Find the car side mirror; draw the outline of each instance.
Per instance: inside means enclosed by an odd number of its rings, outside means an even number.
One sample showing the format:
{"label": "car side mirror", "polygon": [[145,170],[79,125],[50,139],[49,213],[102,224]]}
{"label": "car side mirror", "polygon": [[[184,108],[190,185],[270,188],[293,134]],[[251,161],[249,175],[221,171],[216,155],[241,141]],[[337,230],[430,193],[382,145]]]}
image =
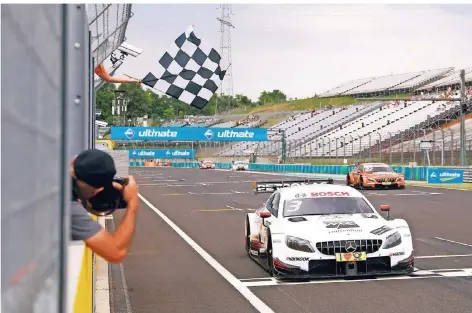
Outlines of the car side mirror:
{"label": "car side mirror", "polygon": [[263,212],[259,212],[261,213],[259,214],[262,219],[271,217],[271,212],[267,211],[261,211]]}
{"label": "car side mirror", "polygon": [[389,215],[390,209],[390,205],[381,205],[380,208],[381,211],[386,212],[387,212],[387,219],[390,219],[390,213]]}

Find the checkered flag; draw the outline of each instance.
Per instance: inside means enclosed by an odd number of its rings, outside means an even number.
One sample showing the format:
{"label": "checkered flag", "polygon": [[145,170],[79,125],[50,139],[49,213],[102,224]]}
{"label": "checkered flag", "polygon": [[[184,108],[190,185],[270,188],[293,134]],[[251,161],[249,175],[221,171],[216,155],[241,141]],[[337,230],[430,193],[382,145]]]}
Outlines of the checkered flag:
{"label": "checkered flag", "polygon": [[178,37],[171,45],[159,61],[159,67],[155,72],[147,74],[142,83],[190,105],[199,109],[203,109],[209,101],[218,88],[225,75],[226,71],[221,69],[220,64],[221,57],[218,52],[209,45],[196,37],[193,31],[193,26],[190,26],[187,30]]}

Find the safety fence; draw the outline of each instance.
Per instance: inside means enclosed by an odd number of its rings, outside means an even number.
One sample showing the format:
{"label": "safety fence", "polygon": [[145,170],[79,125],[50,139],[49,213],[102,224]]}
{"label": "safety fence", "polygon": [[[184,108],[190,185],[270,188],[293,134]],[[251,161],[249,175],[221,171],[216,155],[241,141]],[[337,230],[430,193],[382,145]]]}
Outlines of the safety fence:
{"label": "safety fence", "polygon": [[[129,11],[122,6],[114,14],[122,14],[125,18],[119,18],[118,33],[110,27],[99,28],[108,23],[109,11],[117,5],[100,5],[94,27],[102,37],[93,39],[89,27],[90,18],[97,5],[87,7],[83,4],[3,4],[1,25],[2,31],[2,78],[1,87],[2,91],[1,124],[2,132],[15,135],[2,136],[2,164],[8,164],[2,171],[2,180],[9,183],[2,186],[2,235],[10,240],[2,242],[2,312],[93,313],[95,308],[94,298],[95,266],[93,253],[82,243],[70,241],[70,219],[71,181],[68,169],[73,156],[86,149],[94,146],[95,117],[94,96],[94,57],[103,59],[123,40]],[[118,34],[110,38],[110,31]],[[95,39],[95,49],[91,46]]]}
{"label": "safety fence", "polygon": [[[271,164],[249,163],[249,170],[254,171],[266,172],[283,173],[321,174],[342,175],[346,175],[354,169],[355,165],[318,165],[296,164]],[[404,166],[391,166],[395,172],[403,174],[406,180],[426,181],[429,167],[427,166],[418,166],[414,167]],[[170,162],[165,165],[166,166],[177,168],[199,168],[200,164],[199,162],[178,162]],[[462,169],[464,172],[464,183],[472,183],[472,167],[461,168],[455,167],[444,167],[439,169],[447,170],[448,169]],[[130,160],[130,167],[155,167],[158,165],[146,165],[144,161],[136,161]],[[214,164],[216,169],[232,169],[232,163],[215,162]]]}
{"label": "safety fence", "polygon": [[[115,143],[115,149],[157,149],[161,148],[170,149],[178,149],[189,148],[197,150],[197,158],[215,158],[219,161],[230,160],[247,157],[252,154],[276,162],[285,152],[285,163],[307,163],[324,165],[363,162],[381,162],[393,165],[401,165],[430,166],[461,166],[461,148],[459,122],[455,120],[444,124],[439,128],[416,128],[400,133],[383,133],[375,131],[364,136],[357,136],[354,131],[351,135],[338,137],[320,136],[308,141],[304,139],[294,140],[287,139],[283,140],[281,135],[274,130],[268,130],[270,140],[261,142],[229,142],[199,141],[195,142],[185,141],[120,141]],[[464,150],[465,160],[465,165],[472,164],[472,115],[469,115],[465,122]]]}

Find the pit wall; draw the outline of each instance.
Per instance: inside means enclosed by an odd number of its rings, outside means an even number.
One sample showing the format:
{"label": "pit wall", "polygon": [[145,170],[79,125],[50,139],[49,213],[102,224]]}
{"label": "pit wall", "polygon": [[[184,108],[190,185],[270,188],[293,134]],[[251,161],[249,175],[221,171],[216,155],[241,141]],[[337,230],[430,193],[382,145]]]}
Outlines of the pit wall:
{"label": "pit wall", "polygon": [[[346,175],[355,167],[348,165],[318,165],[296,164],[271,164],[249,163],[249,170],[264,172],[297,173],[322,174]],[[406,180],[410,180],[425,181],[426,179],[427,167],[421,166],[414,167],[404,166],[391,166],[391,168],[404,175]],[[169,162],[167,166],[178,168],[199,168],[199,162]],[[214,163],[217,169],[231,169],[232,165],[231,163]],[[130,160],[130,167],[145,167],[145,161],[136,161]]]}

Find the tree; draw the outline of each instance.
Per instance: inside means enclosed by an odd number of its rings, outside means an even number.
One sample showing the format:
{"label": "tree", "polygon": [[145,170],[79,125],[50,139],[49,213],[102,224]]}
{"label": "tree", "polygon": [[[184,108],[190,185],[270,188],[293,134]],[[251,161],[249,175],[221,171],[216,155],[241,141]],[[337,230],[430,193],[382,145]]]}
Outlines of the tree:
{"label": "tree", "polygon": [[225,95],[214,94],[207,105],[201,110],[200,110],[167,95],[159,95],[149,90],[144,90],[140,84],[129,83],[119,85],[117,88],[115,84],[107,83],[96,92],[96,107],[102,111],[102,119],[112,125],[116,125],[123,118],[113,117],[111,113],[112,102],[115,97],[115,90],[124,90],[129,100],[126,115],[126,119],[134,119],[138,117],[142,117],[146,115],[153,120],[153,125],[161,123],[161,119],[168,121],[177,117],[182,119],[184,115],[204,115],[209,116],[219,112],[225,111],[236,108],[243,108],[254,107],[259,104],[267,104],[284,102],[287,98],[285,94],[279,90],[267,91],[262,92],[257,102],[253,102],[246,96],[242,94],[237,94],[233,97]]}

